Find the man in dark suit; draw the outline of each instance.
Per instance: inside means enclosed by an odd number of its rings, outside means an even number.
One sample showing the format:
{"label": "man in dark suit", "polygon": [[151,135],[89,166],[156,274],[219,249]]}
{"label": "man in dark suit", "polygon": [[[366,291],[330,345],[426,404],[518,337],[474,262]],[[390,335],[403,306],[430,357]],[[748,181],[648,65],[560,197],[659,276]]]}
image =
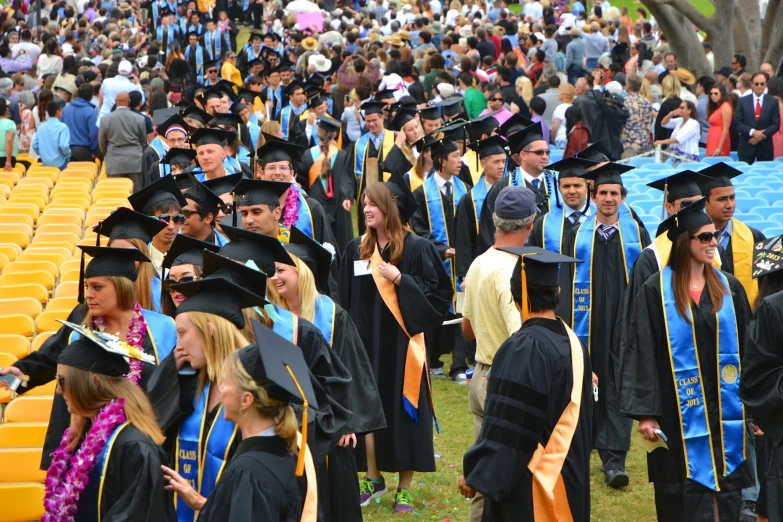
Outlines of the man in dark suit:
{"label": "man in dark suit", "polygon": [[780,128],[780,113],[777,99],[765,93],[768,79],[766,73],[758,72],[752,77],[752,94],[740,97],[736,110],[734,123],[739,134],[738,159],[752,164],[755,160],[764,161],[769,161],[773,159],[773,146],[771,138]]}

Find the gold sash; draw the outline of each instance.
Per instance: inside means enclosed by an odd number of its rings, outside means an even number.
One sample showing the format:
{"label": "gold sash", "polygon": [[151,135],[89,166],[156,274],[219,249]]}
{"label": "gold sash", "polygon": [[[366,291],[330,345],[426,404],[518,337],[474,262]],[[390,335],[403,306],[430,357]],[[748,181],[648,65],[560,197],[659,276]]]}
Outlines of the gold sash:
{"label": "gold sash", "polygon": [[[322,171],[322,166],[325,156],[322,151],[320,155],[311,167],[308,173],[308,190],[310,189],[320,176]],[[334,154],[338,153],[338,148],[332,145],[329,145],[328,158],[330,161]]]}
{"label": "gold sash", "polygon": [[582,346],[576,334],[563,322],[568,334],[571,347],[573,382],[570,401],[560,417],[545,448],[539,444],[528,465],[528,469],[533,473],[533,492],[534,518],[536,522],[573,522],[573,517],[571,512],[561,471],[571,445],[579,418],[584,376],[584,363]]}
{"label": "gold sash", "polygon": [[470,149],[465,152],[463,158],[469,169],[474,186],[477,184],[483,173],[483,170],[478,160],[478,155],[475,150]]}
{"label": "gold sash", "polygon": [[[318,492],[317,494],[317,481],[313,458],[309,446],[305,444],[304,448],[305,454],[304,460],[305,470],[305,474],[307,481],[307,486],[306,495],[304,501],[301,522],[316,522],[317,518]],[[297,432],[297,445],[301,452],[303,442],[303,437],[301,432]]]}
{"label": "gold sash", "polygon": [[758,281],[752,278],[752,273],[753,269],[752,264],[754,253],[754,240],[752,232],[749,227],[735,218],[732,218],[733,228],[731,242],[734,276],[738,279],[745,289],[748,299],[751,304],[755,303],[756,298],[758,294]]}
{"label": "gold sash", "polygon": [[[383,261],[376,246],[375,250],[370,260],[372,267],[372,276],[385,305],[394,316],[400,327],[409,338],[409,343],[406,358],[403,385],[403,394],[414,408],[418,409],[421,379],[427,365],[426,356],[425,340],[423,332],[412,336],[408,333],[400,310],[394,283],[382,276],[379,271],[379,266]],[[430,397],[432,402],[432,394],[430,388]],[[434,416],[434,402],[432,406]],[[429,379],[427,381],[429,388]]]}
{"label": "gold sash", "polygon": [[[663,269],[668,263],[672,248],[672,243],[668,238],[665,232],[654,239],[652,243],[648,248],[655,254],[659,269]],[[720,256],[716,254],[713,258],[712,266],[718,269],[721,269],[721,263]]]}

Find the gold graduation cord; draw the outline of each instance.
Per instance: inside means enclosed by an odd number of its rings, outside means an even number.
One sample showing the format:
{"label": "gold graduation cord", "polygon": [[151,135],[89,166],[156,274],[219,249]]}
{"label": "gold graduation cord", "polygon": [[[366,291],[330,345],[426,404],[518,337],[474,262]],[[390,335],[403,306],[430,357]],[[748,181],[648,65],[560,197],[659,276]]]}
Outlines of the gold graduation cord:
{"label": "gold graduation cord", "polygon": [[743,223],[735,218],[732,218],[733,229],[732,234],[731,241],[734,275],[741,283],[745,290],[750,303],[754,303],[758,294],[758,281],[752,278],[752,264],[754,253],[754,242],[752,231]]}
{"label": "gold graduation cord", "polygon": [[[376,246],[375,250],[370,260],[372,267],[372,276],[386,307],[391,311],[400,327],[409,338],[409,343],[406,358],[403,385],[403,394],[417,410],[418,408],[422,375],[427,366],[424,333],[419,333],[411,337],[407,330],[399,306],[394,283],[383,277],[379,271],[379,266],[383,261]],[[432,406],[434,417],[435,413],[433,401]],[[430,397],[432,402],[432,393],[430,388]],[[429,378],[426,384],[430,387]]]}
{"label": "gold graduation cord", "polygon": [[578,422],[581,403],[584,375],[584,364],[582,348],[578,336],[564,323],[570,342],[573,379],[570,401],[564,410],[552,432],[546,447],[539,444],[528,465],[528,469],[533,473],[533,495],[534,517],[536,522],[574,522],[561,472],[569,450]]}
{"label": "gold graduation cord", "polygon": [[[379,163],[382,161],[382,158],[386,158],[395,144],[397,133],[389,130],[384,130],[384,136],[381,145],[381,149],[377,158]],[[361,197],[366,187],[366,176],[363,175],[361,181],[359,189],[357,193],[357,201],[361,201]],[[368,143],[364,153],[364,161],[363,165],[366,165],[366,163],[368,156],[370,144]],[[379,181],[388,181],[389,177],[385,176],[379,169]]]}
{"label": "gold graduation cord", "polygon": [[317,481],[314,463],[310,449],[306,441],[301,432],[297,432],[297,445],[300,449],[300,457],[304,454],[305,475],[307,480],[307,488],[303,506],[302,516],[300,522],[316,522],[317,518],[318,492],[317,494]]}

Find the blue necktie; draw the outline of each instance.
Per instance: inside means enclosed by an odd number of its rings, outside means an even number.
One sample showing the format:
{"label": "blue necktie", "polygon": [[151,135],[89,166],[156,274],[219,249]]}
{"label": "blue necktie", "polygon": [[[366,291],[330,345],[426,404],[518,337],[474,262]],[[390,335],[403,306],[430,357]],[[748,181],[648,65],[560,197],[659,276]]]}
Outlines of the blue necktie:
{"label": "blue necktie", "polygon": [[541,183],[540,179],[535,178],[532,182],[534,188],[536,192],[539,192],[540,184]]}
{"label": "blue necktie", "polygon": [[600,235],[606,240],[609,240],[614,233],[616,229],[612,226],[601,224],[603,225],[600,225],[598,230]]}

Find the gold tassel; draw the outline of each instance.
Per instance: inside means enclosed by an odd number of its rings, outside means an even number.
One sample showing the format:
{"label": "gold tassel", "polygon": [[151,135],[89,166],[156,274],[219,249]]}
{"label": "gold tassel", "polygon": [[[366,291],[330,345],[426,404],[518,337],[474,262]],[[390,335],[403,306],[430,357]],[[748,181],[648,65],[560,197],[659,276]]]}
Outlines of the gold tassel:
{"label": "gold tassel", "polygon": [[308,401],[302,389],[290,367],[286,364],[286,368],[290,375],[302,398],[303,402],[302,426],[301,430],[302,436],[302,446],[299,452],[296,469],[296,476],[302,476],[304,472],[305,458],[305,449],[307,444],[308,426]]}

